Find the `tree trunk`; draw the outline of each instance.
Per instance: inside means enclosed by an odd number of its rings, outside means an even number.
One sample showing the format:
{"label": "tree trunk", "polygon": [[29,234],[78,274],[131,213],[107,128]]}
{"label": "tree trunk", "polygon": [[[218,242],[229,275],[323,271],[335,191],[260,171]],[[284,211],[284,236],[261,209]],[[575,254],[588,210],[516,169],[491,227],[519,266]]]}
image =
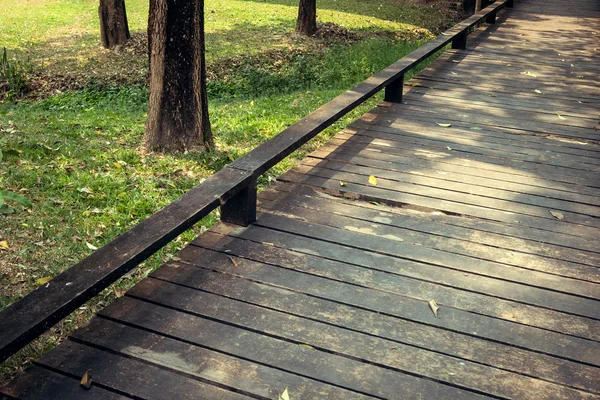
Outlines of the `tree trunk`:
{"label": "tree trunk", "polygon": [[300,0],[298,16],[296,28],[296,33],[308,36],[312,36],[316,32],[317,28],[316,21],[316,0]]}
{"label": "tree trunk", "polygon": [[98,10],[100,21],[100,32],[102,45],[107,48],[111,49],[118,45],[123,45],[130,37],[124,0],[100,0],[100,4]]}
{"label": "tree trunk", "polygon": [[149,84],[150,92],[144,146],[148,151],[183,151],[199,146],[210,148],[213,142],[208,112],[208,104],[206,86],[204,25],[204,0],[151,0],[148,31],[149,43]]}
{"label": "tree trunk", "polygon": [[479,12],[482,8],[482,0],[476,0],[475,11],[475,13]]}

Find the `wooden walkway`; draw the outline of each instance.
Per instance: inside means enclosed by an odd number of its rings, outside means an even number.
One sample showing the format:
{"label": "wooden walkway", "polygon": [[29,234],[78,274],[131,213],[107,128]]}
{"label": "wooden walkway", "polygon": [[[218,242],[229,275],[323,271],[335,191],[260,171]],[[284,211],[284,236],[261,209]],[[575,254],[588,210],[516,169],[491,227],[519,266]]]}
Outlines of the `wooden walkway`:
{"label": "wooden walkway", "polygon": [[[290,399],[476,399],[599,399],[600,395],[600,93],[600,3],[596,0],[522,0],[500,14],[498,23],[469,38],[468,50],[450,51],[405,86],[404,104],[382,104],[360,118],[260,194],[258,221],[247,228],[218,223],[145,280],[2,390],[22,399],[279,399],[286,389]],[[78,381],[90,369],[94,385],[87,391]]]}

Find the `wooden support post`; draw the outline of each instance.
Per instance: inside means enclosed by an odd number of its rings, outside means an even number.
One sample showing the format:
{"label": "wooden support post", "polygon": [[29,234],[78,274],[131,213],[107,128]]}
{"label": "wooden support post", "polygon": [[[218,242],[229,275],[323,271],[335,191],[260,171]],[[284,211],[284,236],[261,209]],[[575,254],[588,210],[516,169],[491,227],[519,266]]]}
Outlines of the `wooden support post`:
{"label": "wooden support post", "polygon": [[452,49],[459,49],[464,50],[466,49],[467,39],[467,34],[466,30],[465,30],[455,37],[452,41]]}
{"label": "wooden support post", "polygon": [[506,0],[505,7],[509,8],[513,8],[514,6],[514,0],[508,0],[507,2]]}
{"label": "wooden support post", "polygon": [[385,89],[384,101],[394,103],[402,103],[403,94],[404,74],[401,74],[398,78],[388,85]]}
{"label": "wooden support post", "polygon": [[256,221],[257,191],[257,182],[255,179],[250,185],[221,205],[221,221],[243,226],[247,226]]}
{"label": "wooden support post", "polygon": [[495,24],[496,22],[496,11],[495,11],[491,13],[486,17],[486,23],[491,24]]}

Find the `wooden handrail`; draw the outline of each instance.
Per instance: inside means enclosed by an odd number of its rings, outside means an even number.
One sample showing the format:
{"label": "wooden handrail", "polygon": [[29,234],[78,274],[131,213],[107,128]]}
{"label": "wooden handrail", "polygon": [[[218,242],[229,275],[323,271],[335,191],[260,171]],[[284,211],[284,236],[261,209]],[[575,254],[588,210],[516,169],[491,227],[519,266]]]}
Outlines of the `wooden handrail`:
{"label": "wooden handrail", "polygon": [[212,211],[221,205],[221,220],[241,225],[247,225],[256,219],[256,184],[258,177],[308,141],[381,90],[386,88],[386,101],[401,102],[404,75],[424,60],[451,43],[453,48],[464,48],[471,28],[484,20],[488,23],[494,23],[497,11],[505,7],[512,7],[513,0],[499,0],[471,17],[461,22],[439,36],[363,82],[334,99],[229,165],[187,193],[54,278],[0,312],[0,363],[26,345],[146,259]]}

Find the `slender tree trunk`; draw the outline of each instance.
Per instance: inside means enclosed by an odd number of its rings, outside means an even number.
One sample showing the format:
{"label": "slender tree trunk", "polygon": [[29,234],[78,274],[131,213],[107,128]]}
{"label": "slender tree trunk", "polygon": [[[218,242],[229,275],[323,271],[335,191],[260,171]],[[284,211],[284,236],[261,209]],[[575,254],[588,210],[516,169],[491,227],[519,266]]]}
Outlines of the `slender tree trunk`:
{"label": "slender tree trunk", "polygon": [[100,21],[100,32],[102,45],[106,48],[110,48],[111,49],[118,45],[123,45],[130,37],[124,0],[100,0],[100,4],[98,10]]}
{"label": "slender tree trunk", "polygon": [[149,84],[150,90],[148,112],[144,142],[144,147],[151,151],[183,151],[197,146],[212,147],[213,141],[208,112],[208,104],[206,88],[204,23],[204,0],[151,0],[148,31],[150,60],[149,71]]}
{"label": "slender tree trunk", "polygon": [[475,11],[475,13],[479,12],[482,8],[482,0],[476,0]]}
{"label": "slender tree trunk", "polygon": [[316,32],[317,28],[316,21],[316,0],[300,0],[298,16],[296,27],[296,33],[308,36],[312,36]]}

